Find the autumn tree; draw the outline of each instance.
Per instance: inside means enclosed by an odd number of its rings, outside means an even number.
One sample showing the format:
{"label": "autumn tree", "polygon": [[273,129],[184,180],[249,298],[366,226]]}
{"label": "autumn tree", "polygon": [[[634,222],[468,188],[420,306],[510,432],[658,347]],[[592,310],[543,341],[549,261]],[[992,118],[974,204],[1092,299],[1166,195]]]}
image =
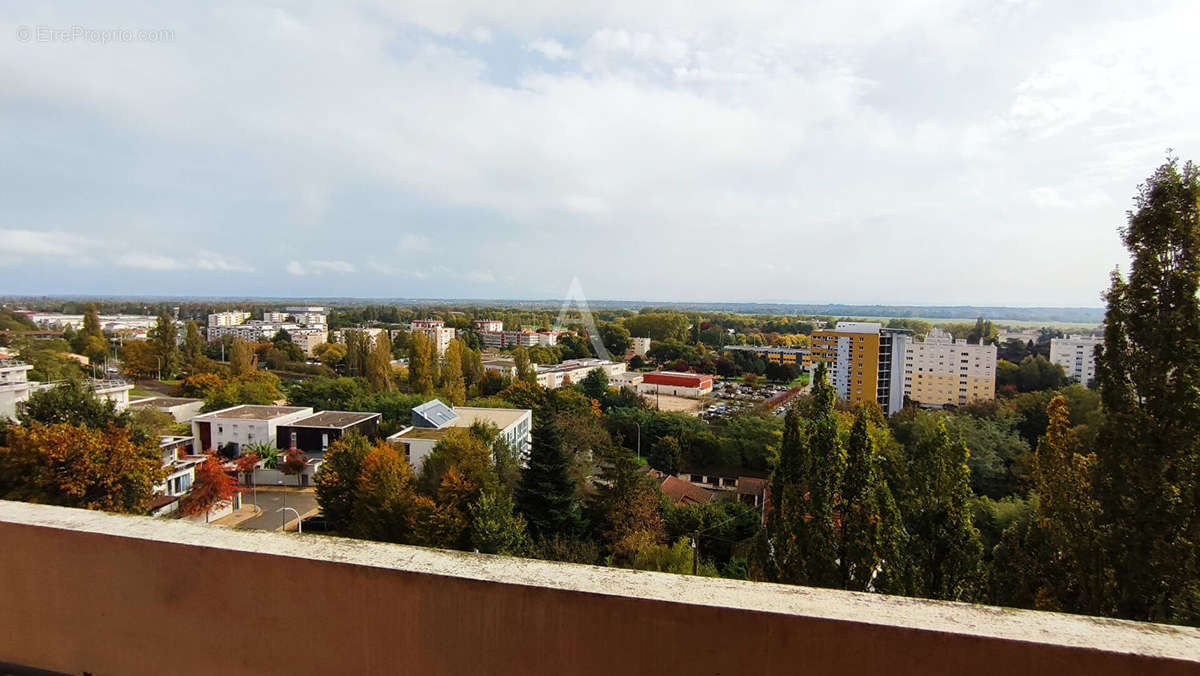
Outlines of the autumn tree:
{"label": "autumn tree", "polygon": [[457,406],[465,405],[466,399],[466,387],[463,372],[463,353],[467,351],[462,341],[452,340],[446,350],[441,371],[441,387],[446,397],[452,405]]}
{"label": "autumn tree", "polygon": [[597,482],[591,507],[595,514],[593,521],[597,524],[599,534],[618,565],[631,565],[638,551],[665,541],[665,530],[661,510],[662,505],[656,483],[649,475],[639,471],[640,463],[624,448],[614,450],[607,459],[601,481]]}
{"label": "autumn tree", "polygon": [[102,430],[68,423],[43,424],[35,422],[28,426],[10,426],[6,436],[6,446],[0,448],[0,498],[133,514],[145,513],[153,495],[154,487],[166,477],[156,441],[135,443],[128,429],[110,426]]}
{"label": "autumn tree", "polygon": [[152,378],[157,375],[159,362],[154,347],[146,341],[129,341],[121,350],[122,360],[122,369],[126,375],[136,378]]}
{"label": "autumn tree", "polygon": [[428,396],[432,395],[434,390],[434,346],[431,340],[423,332],[412,332],[409,356],[409,382],[411,391]]}
{"label": "autumn tree", "polygon": [[1096,449],[1097,488],[1116,587],[1114,603],[1116,614],[1129,619],[1200,624],[1200,381],[1200,208],[1200,169],[1188,161],[1182,167],[1171,157],[1140,187],[1121,237],[1132,258],[1128,280],[1114,271],[1108,293],[1104,343],[1097,351],[1096,370],[1105,416]]}
{"label": "autumn tree", "polygon": [[235,339],[232,344],[229,355],[229,370],[230,376],[236,377],[254,372],[256,370],[254,353],[249,343],[241,339]]}
{"label": "autumn tree", "polygon": [[372,391],[390,391],[394,389],[393,377],[391,364],[392,354],[390,341],[385,330],[376,336],[366,359],[366,377]]}
{"label": "autumn tree", "polygon": [[[278,463],[279,470],[286,475],[291,476],[297,476],[301,474],[307,465],[307,459],[303,451],[296,448],[289,448],[284,454],[282,462]],[[299,478],[297,478],[297,483],[299,486]]]}
{"label": "autumn tree", "polygon": [[179,510],[185,515],[192,516],[203,514],[207,515],[213,506],[232,498],[237,491],[237,480],[225,472],[221,462],[215,454],[209,454],[206,460],[195,468],[195,480],[190,491],[180,502]]}
{"label": "autumn tree", "polygon": [[362,458],[351,499],[348,533],[356,537],[380,541],[403,543],[411,541],[416,511],[411,469],[399,450],[390,444],[382,443],[369,449]]}

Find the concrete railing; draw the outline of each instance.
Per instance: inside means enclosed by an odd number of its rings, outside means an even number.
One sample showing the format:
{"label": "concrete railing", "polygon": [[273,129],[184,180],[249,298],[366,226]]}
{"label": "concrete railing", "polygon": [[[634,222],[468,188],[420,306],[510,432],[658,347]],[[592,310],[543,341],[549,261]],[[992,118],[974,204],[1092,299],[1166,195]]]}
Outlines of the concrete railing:
{"label": "concrete railing", "polygon": [[431,674],[854,674],[1079,675],[1200,673],[1200,630],[845,592],[552,563],[313,536],[236,531],[217,527],[0,501],[0,663],[77,674]]}

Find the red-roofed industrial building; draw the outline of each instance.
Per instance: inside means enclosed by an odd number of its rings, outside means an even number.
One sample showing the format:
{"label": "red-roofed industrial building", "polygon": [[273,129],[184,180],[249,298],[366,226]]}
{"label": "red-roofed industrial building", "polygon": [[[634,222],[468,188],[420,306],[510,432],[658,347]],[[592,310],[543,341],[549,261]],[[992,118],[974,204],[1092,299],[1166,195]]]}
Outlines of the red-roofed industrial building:
{"label": "red-roofed industrial building", "polygon": [[693,398],[703,396],[711,393],[713,388],[713,375],[668,371],[657,371],[643,374],[642,383],[637,387],[640,394],[659,394]]}

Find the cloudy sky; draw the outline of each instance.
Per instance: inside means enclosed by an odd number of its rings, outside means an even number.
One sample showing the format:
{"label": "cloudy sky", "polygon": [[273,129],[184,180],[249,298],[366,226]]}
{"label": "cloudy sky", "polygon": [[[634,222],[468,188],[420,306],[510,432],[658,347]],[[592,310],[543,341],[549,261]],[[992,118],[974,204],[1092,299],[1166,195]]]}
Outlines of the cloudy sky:
{"label": "cloudy sky", "polygon": [[64,293],[310,296],[560,298],[576,277],[589,298],[947,304],[1096,305],[1110,269],[1126,260],[1117,233],[1138,183],[1173,149],[1181,158],[1200,157],[1200,56],[1194,47],[1200,2],[1075,2],[918,0],[902,2],[541,2],[411,0],[403,3],[136,3],[0,2],[0,294]]}

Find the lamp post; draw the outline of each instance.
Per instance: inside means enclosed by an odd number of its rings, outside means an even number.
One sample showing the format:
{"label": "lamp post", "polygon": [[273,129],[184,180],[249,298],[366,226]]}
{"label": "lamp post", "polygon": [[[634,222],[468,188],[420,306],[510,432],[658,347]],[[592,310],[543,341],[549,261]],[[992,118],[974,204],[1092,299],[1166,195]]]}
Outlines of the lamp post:
{"label": "lamp post", "polygon": [[[284,507],[277,509],[277,512],[287,512],[289,511],[296,515],[297,523],[297,533],[302,535],[302,522],[298,511],[289,507]],[[286,514],[283,518],[283,529],[286,530]]]}
{"label": "lamp post", "polygon": [[637,436],[637,457],[640,461],[641,455],[640,456],[641,441],[641,432],[640,423],[634,422],[636,428],[638,433]]}

